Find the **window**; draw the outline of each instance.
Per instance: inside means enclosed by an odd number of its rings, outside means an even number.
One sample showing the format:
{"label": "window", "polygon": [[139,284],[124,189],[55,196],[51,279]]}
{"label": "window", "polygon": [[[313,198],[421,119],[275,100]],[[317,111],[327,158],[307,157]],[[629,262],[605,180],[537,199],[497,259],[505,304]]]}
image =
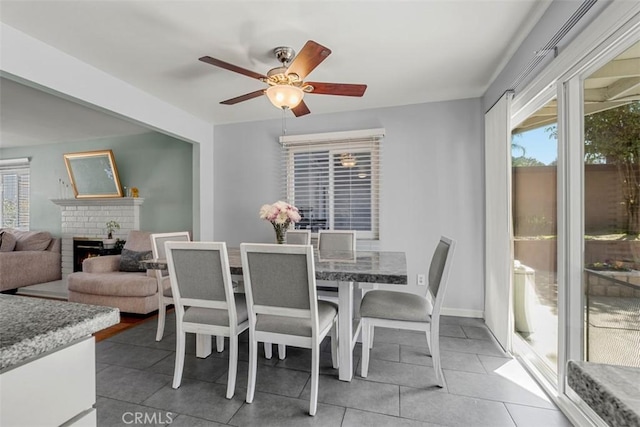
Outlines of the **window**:
{"label": "window", "polygon": [[299,208],[302,218],[295,228],[309,229],[314,233],[321,229],[350,230],[357,230],[359,239],[378,239],[380,160],[380,142],[385,130],[377,129],[369,131],[343,132],[328,134],[282,137],[284,168],[288,201]]}
{"label": "window", "polygon": [[20,229],[25,230],[29,230],[29,202],[30,178],[29,159],[12,159],[10,160],[0,160],[0,199],[3,203],[0,207],[0,226]]}

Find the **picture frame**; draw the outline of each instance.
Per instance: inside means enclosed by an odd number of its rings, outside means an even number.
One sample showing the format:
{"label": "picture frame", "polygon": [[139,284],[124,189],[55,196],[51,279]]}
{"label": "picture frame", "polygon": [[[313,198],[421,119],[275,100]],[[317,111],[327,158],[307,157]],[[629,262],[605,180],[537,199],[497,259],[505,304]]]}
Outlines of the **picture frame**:
{"label": "picture frame", "polygon": [[112,198],[123,197],[123,193],[114,157],[112,150],[101,150],[71,153],[64,154],[64,160],[74,193],[76,199],[103,198]]}

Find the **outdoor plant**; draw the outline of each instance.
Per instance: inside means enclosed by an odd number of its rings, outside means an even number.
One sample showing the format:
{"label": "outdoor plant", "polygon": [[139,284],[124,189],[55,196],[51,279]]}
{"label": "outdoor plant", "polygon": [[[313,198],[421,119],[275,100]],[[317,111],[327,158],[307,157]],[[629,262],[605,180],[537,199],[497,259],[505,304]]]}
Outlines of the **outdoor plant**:
{"label": "outdoor plant", "polygon": [[120,229],[120,226],[118,222],[114,220],[109,220],[111,221],[106,222],[107,236],[108,240],[113,238],[113,232]]}

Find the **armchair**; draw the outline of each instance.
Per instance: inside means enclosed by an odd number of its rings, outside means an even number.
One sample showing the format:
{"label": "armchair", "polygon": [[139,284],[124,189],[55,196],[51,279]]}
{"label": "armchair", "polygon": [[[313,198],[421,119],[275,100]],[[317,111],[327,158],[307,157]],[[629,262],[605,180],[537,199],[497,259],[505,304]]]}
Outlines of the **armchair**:
{"label": "armchair", "polygon": [[136,259],[151,258],[151,248],[150,233],[132,229],[129,233],[123,248],[123,255],[109,255],[84,259],[82,272],[75,272],[68,276],[69,301],[97,305],[107,306],[119,308],[121,312],[141,314],[147,314],[158,309],[158,283],[154,270],[128,271],[120,270],[134,270],[137,265]]}

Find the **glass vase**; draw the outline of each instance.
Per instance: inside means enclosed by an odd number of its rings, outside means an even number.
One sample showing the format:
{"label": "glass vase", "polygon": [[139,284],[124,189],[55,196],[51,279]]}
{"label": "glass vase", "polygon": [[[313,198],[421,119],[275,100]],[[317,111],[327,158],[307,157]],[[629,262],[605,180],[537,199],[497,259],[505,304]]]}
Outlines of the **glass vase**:
{"label": "glass vase", "polygon": [[273,223],[273,225],[276,235],[276,243],[279,244],[283,244],[285,243],[285,239],[286,231],[288,227],[288,224],[277,224]]}

